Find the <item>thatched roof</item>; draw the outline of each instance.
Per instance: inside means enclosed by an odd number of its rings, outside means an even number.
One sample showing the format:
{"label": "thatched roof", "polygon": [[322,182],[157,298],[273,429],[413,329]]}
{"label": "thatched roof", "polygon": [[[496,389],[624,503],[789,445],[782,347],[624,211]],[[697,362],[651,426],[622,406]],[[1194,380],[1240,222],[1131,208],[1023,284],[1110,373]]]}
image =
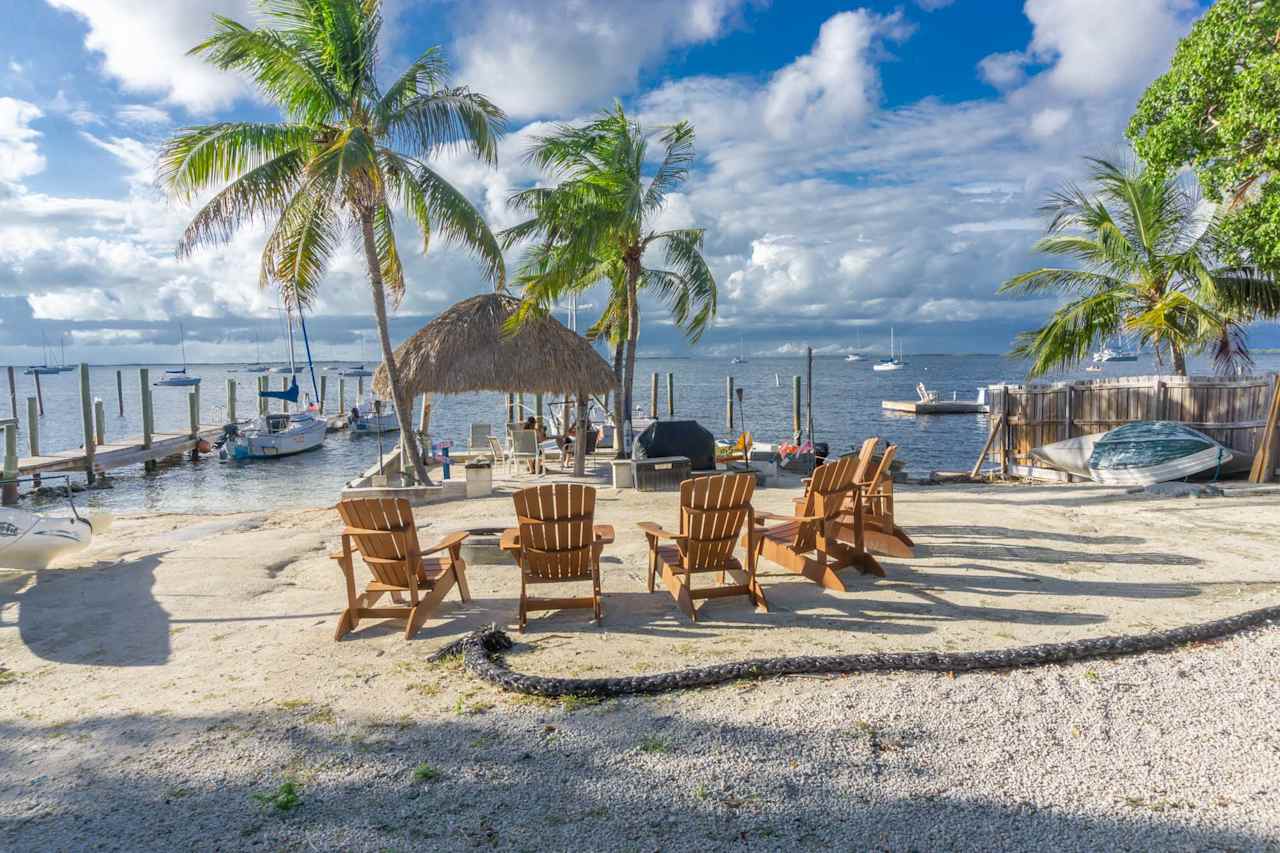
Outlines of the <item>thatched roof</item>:
{"label": "thatched roof", "polygon": [[[530,319],[514,334],[504,335],[504,324],[520,302],[507,294],[488,293],[461,301],[438,316],[402,344],[394,354],[407,394],[451,394],[485,391],[557,394],[602,394],[616,388],[612,368],[585,339],[550,316]],[[381,396],[391,396],[384,364],[374,374],[374,391]]]}

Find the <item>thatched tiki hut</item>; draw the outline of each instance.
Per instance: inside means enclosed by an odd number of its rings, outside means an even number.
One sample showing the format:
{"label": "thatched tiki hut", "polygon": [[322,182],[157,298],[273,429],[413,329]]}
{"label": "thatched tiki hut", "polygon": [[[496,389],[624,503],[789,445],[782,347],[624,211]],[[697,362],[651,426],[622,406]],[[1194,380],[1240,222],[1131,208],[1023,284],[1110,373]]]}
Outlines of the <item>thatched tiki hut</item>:
{"label": "thatched tiki hut", "polygon": [[[578,400],[578,434],[585,432],[588,396],[608,393],[617,387],[611,367],[585,339],[550,316],[531,317],[512,333],[504,327],[521,302],[505,293],[487,293],[456,303],[409,338],[394,352],[403,387],[408,396],[486,392],[574,395]],[[382,396],[389,396],[390,389],[385,366],[379,366],[374,378],[374,392]],[[575,475],[584,474],[584,453],[574,455]]]}

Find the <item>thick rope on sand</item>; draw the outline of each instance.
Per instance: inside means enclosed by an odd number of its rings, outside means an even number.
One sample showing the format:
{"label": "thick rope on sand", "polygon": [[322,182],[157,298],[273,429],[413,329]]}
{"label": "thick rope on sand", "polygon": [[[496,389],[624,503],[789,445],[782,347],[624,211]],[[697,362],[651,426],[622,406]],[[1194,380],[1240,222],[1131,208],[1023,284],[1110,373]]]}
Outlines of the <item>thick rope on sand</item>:
{"label": "thick rope on sand", "polygon": [[1164,651],[1187,644],[1217,639],[1280,620],[1280,605],[1250,611],[1217,620],[1144,634],[1104,637],[995,650],[964,652],[899,652],[762,658],[656,674],[602,678],[558,678],[525,674],[510,670],[501,654],[513,646],[509,636],[495,625],[468,634],[431,655],[431,661],[461,654],[468,673],[507,691],[551,697],[569,695],[599,697],[656,693],[714,685],[740,679],[753,679],[801,674],[886,672],[901,671],[950,673],[1027,668]]}

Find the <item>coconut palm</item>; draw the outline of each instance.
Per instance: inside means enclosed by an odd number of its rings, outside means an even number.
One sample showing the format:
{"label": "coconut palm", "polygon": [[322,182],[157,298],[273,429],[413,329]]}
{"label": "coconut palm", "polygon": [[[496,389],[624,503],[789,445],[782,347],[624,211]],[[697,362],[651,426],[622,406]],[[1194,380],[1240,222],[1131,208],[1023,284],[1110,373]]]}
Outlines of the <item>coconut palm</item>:
{"label": "coconut palm", "polygon": [[[611,283],[611,309],[624,309],[614,328],[625,331],[621,383],[614,415],[620,429],[632,410],[637,341],[640,327],[639,302],[642,290],[652,293],[666,303],[674,321],[695,342],[715,317],[717,294],[715,280],[702,254],[704,229],[655,230],[655,223],[669,195],[683,184],[694,156],[694,130],[687,122],[648,131],[627,116],[619,103],[592,121],[578,126],[562,125],[549,135],[537,138],[527,154],[528,161],[560,181],[553,187],[536,187],[512,194],[510,205],[531,218],[499,234],[504,247],[534,240],[518,274],[529,310],[540,310],[558,298],[606,282]],[[650,142],[657,140],[662,154],[651,173],[646,173]],[[659,264],[645,262],[660,256]]]}
{"label": "coconut palm", "polygon": [[501,249],[477,208],[427,163],[448,149],[464,148],[488,164],[496,161],[497,141],[504,128],[504,114],[484,96],[449,84],[447,65],[437,48],[426,51],[384,90],[378,83],[380,0],[261,0],[264,28],[252,29],[225,17],[215,17],[216,33],[190,51],[220,69],[245,74],[284,116],[280,122],[221,122],[179,130],[164,146],[160,159],[161,179],[172,195],[188,203],[209,190],[218,190],[192,220],[179,243],[178,256],[186,256],[199,247],[227,241],[243,224],[267,222],[272,230],[261,255],[261,286],[278,286],[290,307],[302,307],[315,297],[331,258],[347,233],[354,237],[365,258],[382,350],[405,445],[420,483],[428,481],[411,426],[411,402],[403,394],[387,323],[387,300],[398,304],[407,286],[394,229],[396,211],[403,211],[420,234],[424,252],[432,236],[463,245],[479,259],[487,276],[501,285],[505,276]]}
{"label": "coconut palm", "polygon": [[1052,216],[1046,236],[1035,245],[1036,251],[1075,260],[1075,267],[1043,267],[1012,278],[1000,287],[1000,293],[1032,294],[1061,293],[1071,297],[1040,329],[1020,334],[1013,354],[1031,358],[1033,376],[1080,363],[1095,345],[1121,332],[1169,357],[1174,373],[1186,376],[1186,356],[1212,348],[1215,362],[1222,371],[1251,364],[1244,329],[1251,320],[1280,315],[1280,290],[1272,278],[1249,266],[1222,266],[1217,259],[1225,255],[1220,239],[1217,214],[1175,180],[1150,171],[1124,168],[1102,160],[1091,159],[1092,193],[1071,184],[1052,194],[1043,209]]}

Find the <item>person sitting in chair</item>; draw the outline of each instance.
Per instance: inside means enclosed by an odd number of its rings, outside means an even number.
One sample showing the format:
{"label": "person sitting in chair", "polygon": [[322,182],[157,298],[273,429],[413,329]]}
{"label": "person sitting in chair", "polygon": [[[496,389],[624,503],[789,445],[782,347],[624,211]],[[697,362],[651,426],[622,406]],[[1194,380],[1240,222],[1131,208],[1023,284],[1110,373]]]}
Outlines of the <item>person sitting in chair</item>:
{"label": "person sitting in chair", "polygon": [[[546,438],[545,431],[536,417],[530,415],[523,424],[523,430],[535,432],[535,441],[540,445]],[[541,460],[532,459],[527,461],[527,469],[530,474],[538,473],[538,468]]]}

